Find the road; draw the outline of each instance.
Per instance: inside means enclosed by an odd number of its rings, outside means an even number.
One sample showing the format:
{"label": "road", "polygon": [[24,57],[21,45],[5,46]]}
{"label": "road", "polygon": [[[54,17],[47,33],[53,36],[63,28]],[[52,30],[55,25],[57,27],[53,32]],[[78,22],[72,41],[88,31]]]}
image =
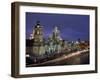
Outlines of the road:
{"label": "road", "polygon": [[[90,51],[88,50],[81,50],[83,51],[79,51],[71,53],[67,55],[64,55],[58,58],[48,61],[40,63],[35,64],[27,65],[27,67],[37,66],[50,65],[48,64],[58,63],[62,61],[65,61],[66,59],[66,61],[74,57],[76,57],[80,55],[87,54],[86,52]],[[79,59],[78,57],[77,60]],[[77,62],[79,62],[78,60]]]}

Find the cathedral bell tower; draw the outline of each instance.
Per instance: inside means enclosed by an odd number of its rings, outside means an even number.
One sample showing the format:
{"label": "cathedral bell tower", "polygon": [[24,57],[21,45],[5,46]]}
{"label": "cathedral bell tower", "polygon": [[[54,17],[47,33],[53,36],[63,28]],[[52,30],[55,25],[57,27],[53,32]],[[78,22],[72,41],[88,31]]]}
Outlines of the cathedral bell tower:
{"label": "cathedral bell tower", "polygon": [[34,32],[34,37],[33,41],[34,39],[33,46],[33,54],[36,56],[40,56],[46,53],[45,52],[44,42],[43,39],[44,41],[43,34],[43,30],[42,26],[41,26],[39,21],[38,20],[36,24],[33,32]]}
{"label": "cathedral bell tower", "polygon": [[38,43],[42,43],[43,41],[43,34],[42,30],[43,30],[42,26],[40,25],[40,21],[37,21],[37,22],[34,29],[34,42]]}

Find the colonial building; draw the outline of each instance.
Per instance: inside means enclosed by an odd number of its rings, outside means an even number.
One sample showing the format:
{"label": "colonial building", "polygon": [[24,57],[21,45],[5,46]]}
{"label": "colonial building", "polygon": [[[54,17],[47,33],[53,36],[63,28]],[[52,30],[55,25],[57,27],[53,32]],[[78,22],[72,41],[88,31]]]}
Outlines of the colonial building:
{"label": "colonial building", "polygon": [[51,33],[46,41],[43,35],[43,27],[41,26],[39,21],[38,21],[34,28],[32,33],[30,37],[30,40],[28,40],[28,42],[31,41],[29,42],[31,43],[26,43],[29,45],[29,44],[32,46],[28,46],[26,45],[27,49],[27,51],[26,52],[32,55],[37,56],[41,56],[46,54],[47,55],[57,53],[59,54],[60,53],[66,48],[66,42],[63,40],[62,39],[60,35],[60,29],[59,31],[58,27],[54,27],[54,29],[52,33],[52,35]]}

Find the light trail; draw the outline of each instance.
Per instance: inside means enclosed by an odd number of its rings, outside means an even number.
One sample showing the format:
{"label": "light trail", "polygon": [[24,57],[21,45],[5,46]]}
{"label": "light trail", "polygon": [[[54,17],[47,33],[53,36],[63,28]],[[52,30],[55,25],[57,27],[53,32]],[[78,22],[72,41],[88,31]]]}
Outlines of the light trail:
{"label": "light trail", "polygon": [[66,60],[75,56],[77,56],[81,54],[83,54],[88,51],[90,50],[87,49],[85,50],[79,51],[72,53],[71,53],[67,55],[63,55],[63,56],[52,60],[41,63],[34,64],[28,65],[27,64],[28,67],[41,65],[52,63],[58,62],[66,59]]}

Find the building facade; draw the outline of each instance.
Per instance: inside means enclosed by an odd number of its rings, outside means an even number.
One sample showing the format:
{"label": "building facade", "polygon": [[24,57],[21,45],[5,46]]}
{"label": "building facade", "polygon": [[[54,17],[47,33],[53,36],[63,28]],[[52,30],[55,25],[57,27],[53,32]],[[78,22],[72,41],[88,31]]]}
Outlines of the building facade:
{"label": "building facade", "polygon": [[46,41],[43,35],[43,28],[40,24],[40,22],[37,22],[37,23],[34,28],[30,38],[31,42],[30,44],[32,44],[29,48],[27,45],[26,49],[27,47],[27,51],[26,52],[35,56],[49,55],[52,54],[57,53],[58,54],[62,52],[63,50],[64,52],[64,49],[68,48],[66,46],[66,42],[63,40],[62,39],[60,35],[60,29],[59,31],[58,27],[54,27],[54,29],[52,33],[52,35],[51,33]]}

